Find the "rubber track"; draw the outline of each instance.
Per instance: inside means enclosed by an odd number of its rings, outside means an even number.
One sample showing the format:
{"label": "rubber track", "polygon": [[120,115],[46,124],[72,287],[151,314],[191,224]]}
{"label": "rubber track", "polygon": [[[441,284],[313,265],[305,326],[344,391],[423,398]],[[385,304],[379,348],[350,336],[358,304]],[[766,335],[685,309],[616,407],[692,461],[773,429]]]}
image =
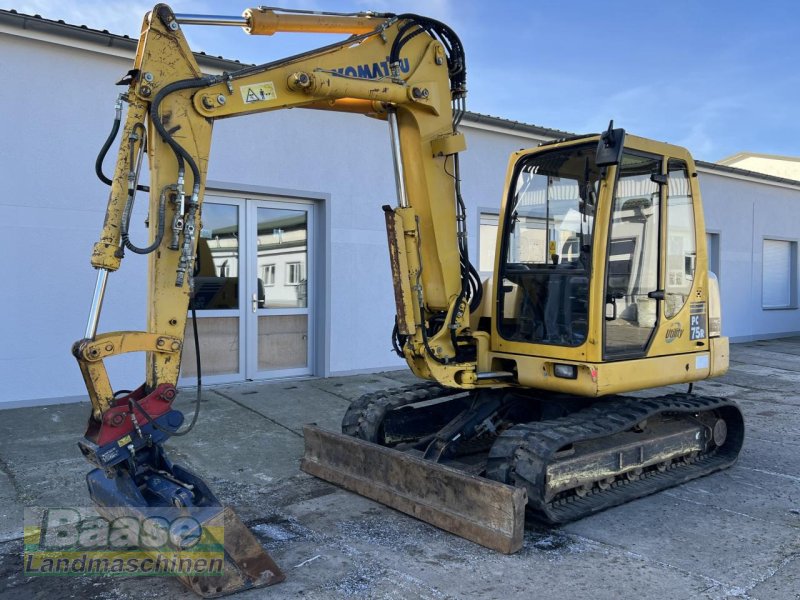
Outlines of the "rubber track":
{"label": "rubber track", "polygon": [[[563,523],[639,498],[731,466],[736,461],[744,439],[744,427],[742,415],[735,403],[726,399],[685,394],[674,394],[655,398],[640,399],[620,397],[597,404],[559,419],[516,425],[501,434],[490,451],[487,466],[488,478],[528,488],[528,509],[536,518],[552,524]],[[660,413],[696,413],[717,410],[728,426],[727,439],[721,447],[698,458],[692,463],[677,465],[667,471],[648,470],[638,479],[628,482],[616,481],[606,490],[595,487],[585,496],[558,497],[552,502],[545,501],[546,477],[547,466],[560,448],[579,441],[601,438],[628,430],[637,424]]]}
{"label": "rubber track", "polygon": [[387,412],[409,404],[421,402],[460,393],[460,391],[444,387],[434,382],[425,382],[391,390],[383,390],[363,395],[351,403],[342,421],[342,433],[354,437],[376,443],[383,443],[379,438],[381,425]]}

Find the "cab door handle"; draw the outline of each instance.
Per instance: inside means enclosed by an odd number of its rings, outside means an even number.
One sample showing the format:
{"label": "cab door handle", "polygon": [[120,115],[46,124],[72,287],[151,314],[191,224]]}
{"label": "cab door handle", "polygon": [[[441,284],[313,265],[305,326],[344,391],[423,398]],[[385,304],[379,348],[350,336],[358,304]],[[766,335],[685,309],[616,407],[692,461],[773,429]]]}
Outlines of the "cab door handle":
{"label": "cab door handle", "polygon": [[252,312],[256,314],[258,307],[258,298],[257,293],[253,293],[252,296]]}

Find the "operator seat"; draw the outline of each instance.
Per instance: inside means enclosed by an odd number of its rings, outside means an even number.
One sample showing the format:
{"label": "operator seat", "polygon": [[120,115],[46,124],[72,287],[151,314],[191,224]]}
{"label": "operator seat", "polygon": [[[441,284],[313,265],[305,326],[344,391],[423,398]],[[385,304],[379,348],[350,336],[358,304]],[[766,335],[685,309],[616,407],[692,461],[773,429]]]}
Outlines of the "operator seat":
{"label": "operator seat", "polygon": [[570,259],[576,248],[580,248],[578,238],[570,238],[563,246],[559,261],[550,274],[544,311],[545,341],[558,342],[576,345],[584,340],[587,332],[588,280],[588,253],[578,253],[577,258]]}

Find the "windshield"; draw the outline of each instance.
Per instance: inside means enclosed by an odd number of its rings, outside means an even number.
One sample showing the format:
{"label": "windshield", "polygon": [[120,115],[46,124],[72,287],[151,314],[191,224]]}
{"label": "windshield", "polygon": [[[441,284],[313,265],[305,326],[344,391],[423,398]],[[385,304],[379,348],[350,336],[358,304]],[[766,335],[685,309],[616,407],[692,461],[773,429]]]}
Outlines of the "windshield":
{"label": "windshield", "polygon": [[500,294],[501,318],[498,326],[502,336],[511,340],[574,346],[584,342],[588,328],[588,288],[594,217],[601,171],[594,164],[596,144],[587,144],[529,155],[520,160],[511,189],[505,224],[508,233],[501,264],[503,283]]}
{"label": "windshield", "polygon": [[506,262],[544,265],[577,260],[583,252],[589,252],[593,223],[594,207],[597,191],[598,174],[594,164],[594,148],[572,148],[528,157],[519,170],[513,187],[515,191],[510,212],[510,235]]}

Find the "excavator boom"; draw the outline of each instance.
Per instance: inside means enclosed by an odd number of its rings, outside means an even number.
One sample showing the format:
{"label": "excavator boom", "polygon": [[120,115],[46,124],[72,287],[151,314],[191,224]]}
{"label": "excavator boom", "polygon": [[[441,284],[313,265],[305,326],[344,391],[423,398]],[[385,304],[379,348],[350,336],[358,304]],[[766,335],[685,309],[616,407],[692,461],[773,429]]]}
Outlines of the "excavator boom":
{"label": "excavator boom", "polygon": [[[169,460],[163,445],[170,437],[187,433],[195,423],[200,405],[199,388],[193,422],[181,431],[184,416],[173,407],[198,263],[204,192],[213,125],[219,119],[296,107],[364,114],[388,122],[400,207],[386,210],[398,227],[392,239],[393,251],[406,268],[402,279],[396,281],[403,318],[398,325],[407,358],[417,373],[455,384],[463,372],[475,371],[474,350],[457,341],[467,335],[471,278],[459,214],[464,212],[457,193],[457,152],[464,148],[463,136],[457,132],[465,93],[464,51],[452,30],[437,21],[420,16],[365,13],[347,15],[261,8],[248,9],[241,17],[179,15],[160,3],[145,17],[133,68],[121,82],[129,87],[117,100],[114,128],[97,162],[98,174],[111,188],[103,229],[90,257],[98,276],[85,335],[73,347],[93,408],[80,449],[95,469],[86,477],[91,497],[102,514],[112,519],[123,514],[142,517],[154,509],[178,508],[199,517],[204,530],[224,529],[225,568],[223,577],[184,577],[183,582],[200,595],[211,597],[281,581],[284,575],[230,508],[225,508],[199,476]],[[248,33],[270,35],[284,31],[351,34],[342,41],[288,58],[217,75],[202,74],[181,31],[185,25],[239,25]],[[118,270],[127,253],[149,256],[147,330],[98,333],[100,314],[110,274]],[[131,392],[113,386],[104,365],[108,358],[134,352],[146,353],[145,381]],[[129,233],[133,206],[139,191],[149,192],[150,236],[146,246],[136,246]],[[102,171],[103,157],[119,131],[121,140],[113,174],[107,178]],[[431,318],[446,324],[437,332],[417,325]],[[146,162],[149,169],[149,186],[138,183]]]}
{"label": "excavator boom", "polygon": [[[194,419],[182,431],[183,415],[174,406],[194,288],[201,278],[203,203],[214,122],[220,119],[292,108],[358,113],[387,122],[398,206],[384,205],[396,313],[391,343],[423,383],[356,399],[343,417],[342,434],[306,427],[306,471],[499,551],[513,552],[521,548],[525,509],[551,524],[573,519],[729,466],[736,460],[743,438],[742,416],[732,402],[680,393],[647,400],[616,395],[659,385],[687,384],[726,372],[728,339],[721,336],[718,288],[707,268],[702,210],[694,163],[685,149],[627,135],[622,129],[560,141],[511,155],[498,230],[494,278],[484,286],[469,259],[459,155],[467,146],[459,126],[465,111],[466,70],[464,49],[457,35],[442,22],[412,14],[337,14],[266,8],[247,9],[241,17],[181,15],[160,3],[145,17],[134,65],[121,83],[128,86],[117,102],[115,125],[97,163],[98,176],[111,187],[104,225],[90,260],[98,275],[86,332],[73,348],[93,407],[80,449],[95,468],[87,477],[90,494],[102,513],[110,517],[170,507],[193,512],[208,531],[224,530],[225,569],[222,578],[186,577],[183,582],[200,595],[210,597],[279,582],[284,576],[231,509],[225,507],[199,476],[168,460],[163,443],[190,431],[200,407],[199,383]],[[272,62],[214,75],[202,73],[181,31],[187,25],[241,26],[247,34],[272,35],[283,31],[350,34],[340,42]],[[118,270],[126,253],[148,255],[148,312],[146,330],[98,333],[99,317],[110,273]],[[134,351],[146,353],[144,382],[132,391],[112,387],[104,361]],[[138,191],[149,192],[149,240],[138,247],[129,234],[131,216]],[[121,139],[113,175],[102,175],[102,159],[119,130]],[[147,187],[138,182],[146,161],[150,175]]]}

